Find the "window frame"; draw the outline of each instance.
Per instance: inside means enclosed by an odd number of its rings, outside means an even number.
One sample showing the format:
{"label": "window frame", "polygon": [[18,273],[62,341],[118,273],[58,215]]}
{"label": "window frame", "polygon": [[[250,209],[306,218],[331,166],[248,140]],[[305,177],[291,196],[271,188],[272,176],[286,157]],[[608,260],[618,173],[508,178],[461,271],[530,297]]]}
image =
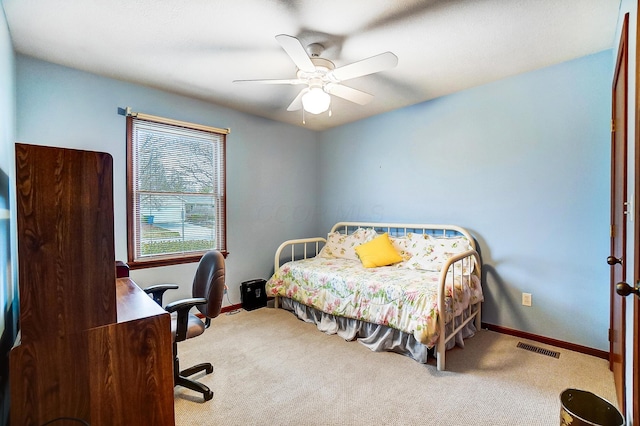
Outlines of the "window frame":
{"label": "window frame", "polygon": [[[136,258],[136,213],[134,209],[134,197],[136,197],[135,184],[135,174],[133,157],[135,148],[133,134],[134,120],[141,120],[192,130],[196,130],[214,133],[222,137],[217,148],[222,150],[221,160],[223,171],[215,170],[222,182],[222,194],[219,199],[223,206],[215,208],[217,213],[222,212],[222,225],[220,231],[216,231],[216,245],[222,240],[222,247],[216,247],[226,258],[228,254],[227,247],[227,213],[226,172],[227,168],[226,155],[226,135],[230,133],[230,129],[222,129],[139,113],[131,113],[127,107],[126,122],[126,159],[127,163],[126,178],[127,247],[127,258],[130,269],[138,269],[198,262],[207,250],[189,252],[184,254],[174,254],[156,255],[143,258]],[[220,219],[216,214],[216,222]]]}

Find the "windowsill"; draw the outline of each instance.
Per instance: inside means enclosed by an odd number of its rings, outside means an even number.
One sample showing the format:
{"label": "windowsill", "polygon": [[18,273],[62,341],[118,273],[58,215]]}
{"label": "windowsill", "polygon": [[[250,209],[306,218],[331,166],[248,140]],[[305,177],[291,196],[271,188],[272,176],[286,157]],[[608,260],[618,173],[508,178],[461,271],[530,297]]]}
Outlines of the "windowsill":
{"label": "windowsill", "polygon": [[[157,257],[157,258],[140,261],[128,261],[127,264],[131,270],[142,269],[174,265],[199,262],[205,252],[191,254],[177,257],[176,256],[168,257]],[[222,252],[225,258],[228,256],[228,252]]]}

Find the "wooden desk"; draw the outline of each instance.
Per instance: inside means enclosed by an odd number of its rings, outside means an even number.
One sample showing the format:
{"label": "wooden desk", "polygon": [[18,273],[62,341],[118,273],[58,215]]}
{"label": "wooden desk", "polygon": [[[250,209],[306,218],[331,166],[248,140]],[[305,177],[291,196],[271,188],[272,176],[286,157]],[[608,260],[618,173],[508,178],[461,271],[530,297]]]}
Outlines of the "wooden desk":
{"label": "wooden desk", "polygon": [[[133,320],[160,315],[165,316],[170,321],[170,315],[161,307],[156,303],[139,287],[128,277],[116,278],[117,323],[122,323]],[[173,353],[170,349],[168,352]],[[169,331],[170,329],[170,322],[169,323]]]}
{"label": "wooden desk", "polygon": [[[12,398],[12,423],[24,425],[38,425],[59,417],[70,417],[81,418],[94,426],[103,425],[169,425],[175,425],[173,382],[173,360],[170,315],[154,302],[130,278],[120,278],[115,281],[117,321],[113,324],[92,328],[86,331],[85,338],[75,337],[74,342],[86,342],[70,350],[72,357],[61,357],[55,352],[58,339],[18,344],[11,352]],[[69,390],[66,386],[56,392],[51,391],[54,383],[63,384],[52,378],[61,377],[54,372],[66,371],[82,389]],[[88,377],[82,377],[82,371],[87,371]]]}
{"label": "wooden desk", "polygon": [[118,278],[116,282],[117,322],[106,326],[96,328],[89,331],[89,350],[91,409],[91,420],[93,425],[174,425],[173,360],[170,315],[158,305],[129,278]]}

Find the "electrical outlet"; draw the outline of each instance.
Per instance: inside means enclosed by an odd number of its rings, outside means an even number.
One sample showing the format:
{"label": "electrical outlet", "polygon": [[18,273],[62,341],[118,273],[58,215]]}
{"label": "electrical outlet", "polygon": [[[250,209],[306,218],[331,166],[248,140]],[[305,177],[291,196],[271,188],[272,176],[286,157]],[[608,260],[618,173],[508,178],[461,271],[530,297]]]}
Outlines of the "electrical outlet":
{"label": "electrical outlet", "polygon": [[529,293],[522,293],[522,305],[527,306],[532,306],[532,295]]}

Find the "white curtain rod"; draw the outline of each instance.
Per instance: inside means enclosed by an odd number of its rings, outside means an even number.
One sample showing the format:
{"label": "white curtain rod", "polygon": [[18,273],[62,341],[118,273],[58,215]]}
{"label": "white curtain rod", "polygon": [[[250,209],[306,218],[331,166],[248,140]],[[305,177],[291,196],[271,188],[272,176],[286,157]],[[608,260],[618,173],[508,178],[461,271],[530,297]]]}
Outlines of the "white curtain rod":
{"label": "white curtain rod", "polygon": [[224,134],[230,134],[230,128],[223,129],[214,127],[182,121],[146,114],[138,112],[132,112],[130,107],[126,107],[123,112],[125,116],[131,116],[139,119],[151,121],[166,124],[179,126],[191,128],[209,132]]}

